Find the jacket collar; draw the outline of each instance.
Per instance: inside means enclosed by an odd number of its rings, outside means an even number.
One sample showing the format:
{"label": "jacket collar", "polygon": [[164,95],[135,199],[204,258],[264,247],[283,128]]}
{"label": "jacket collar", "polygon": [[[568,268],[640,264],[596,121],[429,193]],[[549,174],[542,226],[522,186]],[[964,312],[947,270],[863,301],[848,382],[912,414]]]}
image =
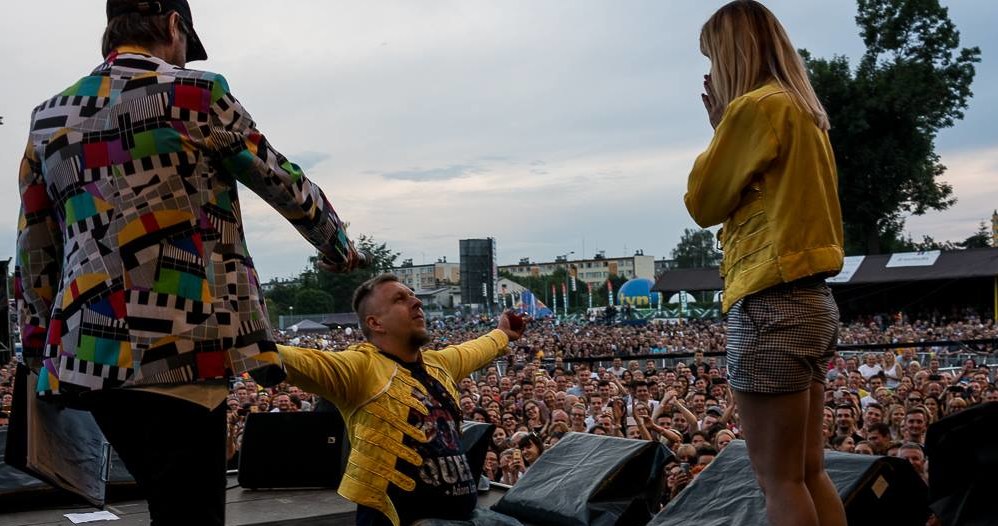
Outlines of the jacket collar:
{"label": "jacket collar", "polygon": [[117,47],[113,50],[109,56],[113,55],[124,54],[137,54],[149,56],[153,56],[151,52],[146,47],[137,45],[123,45]]}
{"label": "jacket collar", "polygon": [[360,343],[349,346],[346,350],[350,350],[362,352],[375,353],[379,354],[392,360],[402,366],[412,366],[416,364],[425,365],[425,362],[423,361],[422,352],[419,353],[417,362],[407,362],[396,356],[381,349],[374,344],[368,341]]}
{"label": "jacket collar", "polygon": [[139,68],[154,70],[168,65],[165,61],[154,55],[145,47],[133,45],[123,45],[117,47],[110,52],[102,64],[95,69],[91,74],[99,74],[110,70],[114,65],[116,60],[123,55],[137,55],[150,62],[150,68]]}

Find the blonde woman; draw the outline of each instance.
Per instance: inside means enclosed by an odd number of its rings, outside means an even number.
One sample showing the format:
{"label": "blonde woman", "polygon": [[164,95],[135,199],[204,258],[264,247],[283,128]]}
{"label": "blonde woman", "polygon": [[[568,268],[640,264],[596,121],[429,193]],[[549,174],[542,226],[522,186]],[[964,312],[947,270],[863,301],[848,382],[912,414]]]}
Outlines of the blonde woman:
{"label": "blonde woman", "polygon": [[778,20],[770,11],[756,1],[739,0],[721,7],[702,27],[699,47],[712,63],[702,97],[715,133],[708,149],[697,158],[689,178],[686,205],[693,219],[704,228],[723,223],[719,238],[723,247],[724,311],[728,313],[727,362],[750,460],[765,497],[768,519],[773,526],[846,525],[843,503],[824,469],[822,424],[825,374],[836,343],[839,321],[838,310],[824,279],[839,272],[843,261],[843,237],[834,158],[828,135],[829,121],[811,86],[802,61]]}
{"label": "blonde woman", "polygon": [[883,352],[883,372],[885,373],[886,381],[886,386],[890,389],[894,389],[900,384],[901,378],[905,375],[901,366],[897,361],[895,353],[891,350],[888,350]]}

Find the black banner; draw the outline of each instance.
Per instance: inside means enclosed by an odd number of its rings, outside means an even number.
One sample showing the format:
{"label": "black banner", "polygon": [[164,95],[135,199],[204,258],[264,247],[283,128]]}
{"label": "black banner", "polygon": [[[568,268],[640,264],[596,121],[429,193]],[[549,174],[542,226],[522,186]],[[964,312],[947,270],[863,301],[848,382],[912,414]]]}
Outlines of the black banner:
{"label": "black banner", "polygon": [[8,271],[10,259],[0,262],[0,292],[0,364],[6,364],[10,362],[13,356],[13,350],[11,334],[11,317],[10,300],[8,288]]}

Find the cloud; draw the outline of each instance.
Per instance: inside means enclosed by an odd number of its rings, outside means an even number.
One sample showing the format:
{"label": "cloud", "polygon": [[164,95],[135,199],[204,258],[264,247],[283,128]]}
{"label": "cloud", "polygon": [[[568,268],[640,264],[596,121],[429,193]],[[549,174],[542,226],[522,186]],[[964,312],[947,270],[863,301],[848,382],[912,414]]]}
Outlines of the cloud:
{"label": "cloud", "polygon": [[412,181],[416,182],[435,181],[443,181],[466,177],[481,171],[482,169],[476,165],[458,164],[452,164],[447,166],[438,168],[424,169],[415,168],[407,170],[388,172],[381,174],[384,178],[391,180]]}
{"label": "cloud", "polygon": [[929,235],[938,241],[961,241],[976,232],[981,221],[990,224],[991,214],[998,206],[998,188],[994,183],[998,178],[998,145],[984,148],[976,148],[941,152],[941,162],[948,168],[941,179],[952,184],[957,202],[947,210],[939,212],[929,212],[921,216],[911,216],[906,223],[906,231],[912,234],[913,239],[921,239],[922,235]]}
{"label": "cloud", "polygon": [[[458,238],[495,236],[501,262],[515,262],[520,256],[540,260],[571,251],[592,255],[597,247],[614,256],[640,248],[660,258],[668,254],[684,228],[693,226],[681,201],[692,159],[709,141],[711,132],[699,99],[701,76],[710,66],[698,50],[698,29],[721,1],[602,0],[477,2],[449,0],[421,3],[398,0],[347,3],[299,0],[269,11],[267,0],[215,0],[194,5],[196,24],[212,59],[189,66],[222,72],[269,140],[325,191],[354,236],[368,232],[414,260],[458,259]],[[0,22],[0,48],[17,49],[22,42],[33,42],[32,53],[0,53],[0,70],[23,81],[4,88],[4,125],[0,127],[0,166],[15,170],[23,151],[32,107],[89,72],[100,60],[96,43],[104,15],[89,2],[62,2],[55,18],[75,21],[53,34],[49,3],[14,3]],[[998,202],[988,178],[998,143],[996,69],[988,54],[980,65],[967,118],[941,133],[939,145],[959,202],[952,210],[910,219],[909,229],[943,239],[965,238]],[[780,17],[797,46],[823,57],[846,53],[855,62],[864,47],[856,32],[854,2],[771,0],[766,3]],[[241,193],[248,242],[263,279],[298,272],[313,249],[271,207],[246,190]],[[998,2],[950,2],[948,7],[965,44],[998,49],[998,34],[991,29]],[[15,223],[12,214],[0,231],[0,245],[13,252]],[[17,192],[0,192],[0,209],[17,210]],[[253,27],[253,41],[247,44],[244,32]]]}
{"label": "cloud", "polygon": [[327,152],[304,151],[290,155],[289,157],[291,161],[296,163],[306,172],[310,171],[315,167],[327,159],[331,158],[331,154]]}

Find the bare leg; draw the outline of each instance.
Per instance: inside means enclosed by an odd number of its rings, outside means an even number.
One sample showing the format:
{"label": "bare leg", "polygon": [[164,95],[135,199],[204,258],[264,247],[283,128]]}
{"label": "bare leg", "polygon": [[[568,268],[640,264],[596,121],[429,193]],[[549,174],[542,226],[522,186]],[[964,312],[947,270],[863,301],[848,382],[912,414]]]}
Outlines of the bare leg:
{"label": "bare leg", "polygon": [[824,468],[824,439],[822,431],[822,426],[824,399],[824,385],[817,382],[812,382],[810,390],[810,409],[808,417],[805,456],[805,483],[814,503],[821,526],[847,526],[846,518],[843,504],[835,487]]}
{"label": "bare leg", "polygon": [[819,526],[818,513],[805,481],[805,437],[807,433],[811,391],[806,390],[797,393],[774,395],[734,392],[740,416],[750,460],[757,479],[765,496],[767,514],[771,526]]}

